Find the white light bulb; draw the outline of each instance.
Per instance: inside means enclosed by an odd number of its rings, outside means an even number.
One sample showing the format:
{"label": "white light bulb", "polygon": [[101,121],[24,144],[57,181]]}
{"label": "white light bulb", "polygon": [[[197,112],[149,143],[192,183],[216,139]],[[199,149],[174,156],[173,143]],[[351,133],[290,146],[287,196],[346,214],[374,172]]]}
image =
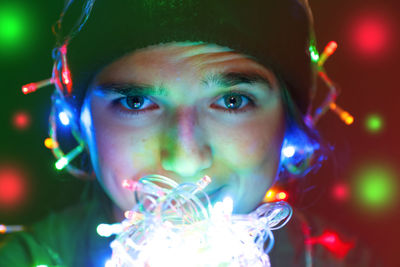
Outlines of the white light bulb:
{"label": "white light bulb", "polygon": [[282,152],[285,157],[289,158],[293,156],[294,156],[295,152],[295,147],[293,146],[288,146],[284,148]]}
{"label": "white light bulb", "polygon": [[63,157],[61,158],[56,162],[55,167],[59,170],[63,169],[69,162],[67,158]]}
{"label": "white light bulb", "polygon": [[62,124],[66,126],[69,125],[70,121],[70,120],[66,112],[63,111],[59,113],[59,118]]}

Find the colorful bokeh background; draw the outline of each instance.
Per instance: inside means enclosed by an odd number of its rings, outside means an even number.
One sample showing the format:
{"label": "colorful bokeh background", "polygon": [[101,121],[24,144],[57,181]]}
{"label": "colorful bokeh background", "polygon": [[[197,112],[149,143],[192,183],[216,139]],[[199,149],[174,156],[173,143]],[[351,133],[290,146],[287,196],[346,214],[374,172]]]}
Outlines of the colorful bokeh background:
{"label": "colorful bokeh background", "polygon": [[[310,176],[300,199],[288,188],[279,188],[286,193],[286,198],[305,212],[315,214],[345,230],[350,236],[368,245],[384,262],[385,266],[400,266],[400,258],[397,251],[399,247],[397,242],[400,237],[400,125],[399,112],[400,86],[398,81],[400,70],[400,22],[398,14],[400,2],[396,0],[379,1],[375,0],[331,1],[309,0],[314,13],[319,52],[331,40],[338,42],[338,50],[325,64],[328,74],[342,89],[337,103],[355,116],[355,122],[349,126],[342,123],[336,115],[329,113],[320,121],[319,126],[323,135],[334,147],[334,155],[325,167],[319,172]],[[77,201],[85,182],[72,178],[66,173],[55,170],[53,156],[43,143],[47,136],[47,121],[50,110],[51,89],[47,88],[25,97],[21,92],[21,85],[50,77],[52,65],[51,50],[54,44],[51,26],[57,19],[63,5],[63,0],[21,0],[7,1],[1,0],[0,5],[0,73],[2,94],[0,120],[0,224],[25,224],[40,219],[52,210],[57,210]]]}

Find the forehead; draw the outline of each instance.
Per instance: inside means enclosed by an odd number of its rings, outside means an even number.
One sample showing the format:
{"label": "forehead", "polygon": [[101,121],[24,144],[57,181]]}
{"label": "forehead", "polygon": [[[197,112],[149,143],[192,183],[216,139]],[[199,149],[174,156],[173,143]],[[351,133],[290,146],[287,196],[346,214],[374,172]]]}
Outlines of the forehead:
{"label": "forehead", "polygon": [[226,72],[249,73],[255,74],[264,77],[274,85],[276,82],[274,76],[271,71],[250,57],[234,51],[228,47],[224,47],[212,44],[181,42],[182,43],[174,43],[160,44],[133,51],[116,60],[104,68],[98,75],[97,80],[100,82],[137,82],[144,83],[165,82],[176,79],[199,80],[203,80],[213,75]]}

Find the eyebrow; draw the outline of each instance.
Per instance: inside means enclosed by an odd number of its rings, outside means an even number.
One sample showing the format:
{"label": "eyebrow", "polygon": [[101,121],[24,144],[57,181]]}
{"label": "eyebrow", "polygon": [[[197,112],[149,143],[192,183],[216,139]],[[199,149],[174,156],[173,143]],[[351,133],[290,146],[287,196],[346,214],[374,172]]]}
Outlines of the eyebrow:
{"label": "eyebrow", "polygon": [[96,89],[105,94],[116,93],[127,96],[131,96],[144,95],[142,96],[151,95],[155,95],[164,96],[168,95],[168,91],[165,88],[161,87],[157,87],[139,84],[131,83],[104,83],[99,85],[98,86],[97,84]]}
{"label": "eyebrow", "polygon": [[[231,87],[240,84],[244,84],[263,83],[267,85],[271,89],[271,82],[265,77],[257,73],[253,72],[227,72],[225,73],[215,73],[208,75],[202,79],[201,83],[205,86],[209,86],[212,84],[224,87]],[[162,96],[168,96],[168,90],[163,87],[158,87],[140,84],[130,83],[102,83],[104,84],[97,85],[95,89],[105,94],[116,93],[127,96],[147,95]]]}
{"label": "eyebrow", "polygon": [[203,86],[209,86],[212,84],[218,85],[224,87],[231,87],[240,84],[266,83],[271,89],[271,83],[267,78],[257,73],[253,72],[229,72],[225,73],[214,73],[205,77],[202,81]]}

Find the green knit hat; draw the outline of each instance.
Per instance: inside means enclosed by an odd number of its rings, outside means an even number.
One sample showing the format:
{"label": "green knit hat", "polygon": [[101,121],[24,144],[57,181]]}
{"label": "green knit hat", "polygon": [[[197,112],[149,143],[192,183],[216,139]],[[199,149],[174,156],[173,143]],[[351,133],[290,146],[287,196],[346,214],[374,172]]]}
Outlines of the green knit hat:
{"label": "green knit hat", "polygon": [[96,0],[91,13],[86,23],[79,33],[69,42],[67,56],[74,84],[74,93],[78,100],[83,98],[84,93],[95,73],[104,66],[123,55],[136,49],[161,43],[187,41],[211,43],[231,48],[236,51],[253,57],[262,64],[272,69],[283,80],[299,110],[305,114],[314,93],[315,67],[311,60],[309,52],[310,41],[313,43],[312,17],[306,0]]}

